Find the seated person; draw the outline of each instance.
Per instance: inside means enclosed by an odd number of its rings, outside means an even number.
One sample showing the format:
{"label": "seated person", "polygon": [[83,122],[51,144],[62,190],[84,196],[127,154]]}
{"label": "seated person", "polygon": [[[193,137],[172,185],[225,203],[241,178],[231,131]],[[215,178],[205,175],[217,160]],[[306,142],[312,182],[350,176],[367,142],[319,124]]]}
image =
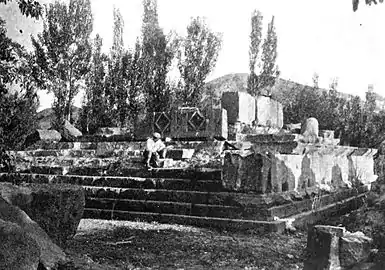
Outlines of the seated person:
{"label": "seated person", "polygon": [[155,167],[155,168],[160,166],[159,158],[163,158],[164,159],[166,155],[166,151],[167,151],[165,144],[162,142],[160,134],[156,132],[156,133],[153,134],[152,139],[151,137],[147,139],[146,148],[144,151],[144,156],[145,164],[147,168]]}

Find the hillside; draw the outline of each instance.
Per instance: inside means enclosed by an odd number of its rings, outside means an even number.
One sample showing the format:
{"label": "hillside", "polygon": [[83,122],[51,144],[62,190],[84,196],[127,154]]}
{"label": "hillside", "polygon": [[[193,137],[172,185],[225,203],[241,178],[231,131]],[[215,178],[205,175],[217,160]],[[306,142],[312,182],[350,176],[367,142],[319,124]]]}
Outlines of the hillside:
{"label": "hillside", "polygon": [[[37,117],[38,123],[40,129],[48,129],[52,126],[51,125],[52,120],[54,120],[54,112],[52,108],[47,108],[37,113]],[[79,116],[80,108],[73,106],[72,109],[73,119],[74,117],[75,122],[76,122]]]}
{"label": "hillside", "polygon": [[[228,74],[210,81],[206,85],[212,92],[213,96],[220,98],[223,92],[229,91],[233,92],[237,91],[242,92],[246,92],[247,86],[247,81],[248,73],[234,73],[232,74]],[[295,97],[295,93],[305,88],[312,88],[311,86],[305,85],[300,84],[289,80],[278,78],[276,83],[271,90],[273,99],[276,99],[284,104],[288,102],[286,97]],[[351,95],[343,93],[338,93],[343,97],[347,99],[351,97]],[[327,91],[327,89],[321,89],[320,87],[319,91]],[[206,96],[203,98],[207,98],[207,94]]]}

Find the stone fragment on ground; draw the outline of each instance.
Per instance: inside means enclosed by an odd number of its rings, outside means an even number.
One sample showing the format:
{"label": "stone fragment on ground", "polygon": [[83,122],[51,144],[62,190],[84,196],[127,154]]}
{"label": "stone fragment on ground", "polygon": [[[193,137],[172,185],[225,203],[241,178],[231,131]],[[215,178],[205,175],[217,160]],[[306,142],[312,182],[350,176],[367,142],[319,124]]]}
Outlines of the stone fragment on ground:
{"label": "stone fragment on ground", "polygon": [[11,205],[7,201],[0,197],[0,219],[9,222],[13,223],[19,226],[23,232],[36,242],[37,246],[40,251],[40,263],[47,269],[54,269],[58,266],[59,262],[66,262],[66,256],[59,246],[52,242],[47,233],[34,221],[23,211],[19,207]]}
{"label": "stone fragment on ground", "polygon": [[25,141],[26,146],[30,146],[39,141],[44,141],[59,142],[62,138],[61,134],[58,131],[54,130],[38,129],[34,131],[34,132],[27,136],[27,137]]}
{"label": "stone fragment on ground", "polygon": [[[308,258],[304,265],[304,270],[314,270],[323,269],[327,270],[344,269],[350,269],[364,264],[369,261],[371,254],[371,249],[372,239],[366,236],[361,232],[352,233],[348,231],[343,227],[317,225],[309,229],[307,244]],[[372,268],[364,268],[368,270]]]}
{"label": "stone fragment on ground", "polygon": [[0,269],[31,270],[37,270],[40,258],[40,250],[38,245],[34,238],[33,238],[22,228],[18,224],[0,219]]}
{"label": "stone fragment on ground", "polygon": [[69,121],[65,120],[64,124],[60,127],[59,132],[61,133],[62,137],[65,141],[71,141],[77,140],[75,139],[82,136],[82,132],[73,126]]}
{"label": "stone fragment on ground", "polygon": [[83,214],[85,202],[85,195],[84,190],[81,186],[58,184],[26,184],[22,186],[18,186],[7,183],[0,183],[0,195],[9,203],[19,207],[23,210],[35,221],[40,225],[56,244],[63,247],[68,239],[72,238],[75,234],[80,221]]}
{"label": "stone fragment on ground", "polygon": [[357,232],[353,233],[346,231],[343,236],[340,240],[340,262],[342,267],[349,267],[353,265],[365,261],[369,257],[371,249],[372,239],[366,236],[361,232]]}

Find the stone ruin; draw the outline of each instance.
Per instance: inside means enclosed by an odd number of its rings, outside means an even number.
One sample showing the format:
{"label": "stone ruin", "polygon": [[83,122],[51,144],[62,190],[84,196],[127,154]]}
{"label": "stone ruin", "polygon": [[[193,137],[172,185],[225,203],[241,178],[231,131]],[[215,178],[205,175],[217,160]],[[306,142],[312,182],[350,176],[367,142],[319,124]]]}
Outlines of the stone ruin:
{"label": "stone ruin", "polygon": [[[263,96],[255,98],[245,93],[223,93],[221,105],[202,109],[186,107],[166,112],[156,112],[139,125],[134,139],[128,139],[120,129],[102,129],[100,134],[93,136],[81,136],[72,141],[37,140],[23,151],[10,152],[17,162],[16,175],[0,174],[0,181],[55,184],[71,184],[82,186],[85,191],[85,201],[84,218],[140,220],[186,224],[256,232],[280,232],[290,228],[301,227],[316,223],[330,215],[343,214],[362,205],[366,194],[376,177],[373,171],[373,158],[377,151],[373,149],[340,146],[332,131],[319,131],[317,119],[310,118],[302,125],[289,125],[283,129],[283,109],[280,103],[268,97]],[[166,143],[168,150],[166,158],[162,160],[162,168],[147,170],[144,166],[141,154],[147,136],[154,132],[160,132],[164,138],[171,138]]]}

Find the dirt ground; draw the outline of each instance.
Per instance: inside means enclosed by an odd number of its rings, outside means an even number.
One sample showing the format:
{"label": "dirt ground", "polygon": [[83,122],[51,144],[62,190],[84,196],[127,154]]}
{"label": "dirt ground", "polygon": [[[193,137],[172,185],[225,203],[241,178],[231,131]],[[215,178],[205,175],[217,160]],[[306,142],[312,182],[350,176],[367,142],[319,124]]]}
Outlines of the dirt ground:
{"label": "dirt ground", "polygon": [[154,223],[119,221],[108,221],[85,219],[80,222],[77,235],[68,244],[66,250],[75,263],[62,269],[242,269],[255,270],[263,269],[267,270],[282,269],[302,269],[305,254],[306,242],[306,235],[303,231],[292,234],[273,234],[261,236],[249,234],[244,234],[178,225],[171,225]]}

